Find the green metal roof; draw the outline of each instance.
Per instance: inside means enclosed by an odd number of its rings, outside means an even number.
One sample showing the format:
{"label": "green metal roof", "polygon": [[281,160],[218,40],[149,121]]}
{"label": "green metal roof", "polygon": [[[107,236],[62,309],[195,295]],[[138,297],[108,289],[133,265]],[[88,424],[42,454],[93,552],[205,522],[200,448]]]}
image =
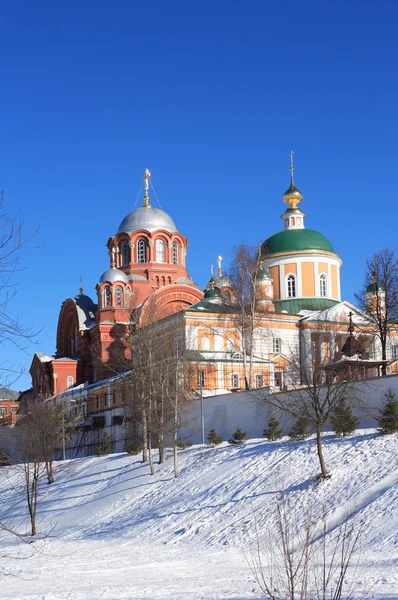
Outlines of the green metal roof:
{"label": "green metal roof", "polygon": [[221,290],[217,287],[216,287],[208,289],[205,293],[204,298],[220,298],[221,296]]}
{"label": "green metal roof", "polygon": [[236,312],[236,310],[232,307],[228,305],[211,302],[207,301],[204,299],[199,302],[189,307],[184,310],[191,311],[202,313],[222,313],[226,314]]}
{"label": "green metal roof", "polygon": [[325,251],[335,253],[335,250],[327,238],[318,232],[308,229],[293,229],[279,232],[273,235],[262,244],[262,255],[269,255],[287,252],[295,252],[303,250]]}
{"label": "green metal roof", "polygon": [[372,283],[368,285],[366,289],[366,293],[371,293],[384,292],[385,290],[385,289],[380,283],[380,285],[376,282],[372,282]]}
{"label": "green metal roof", "polygon": [[314,311],[327,309],[339,303],[340,301],[325,298],[315,297],[311,297],[307,298],[294,298],[274,301],[276,314],[286,310],[288,314],[296,315],[302,310],[310,310]]}

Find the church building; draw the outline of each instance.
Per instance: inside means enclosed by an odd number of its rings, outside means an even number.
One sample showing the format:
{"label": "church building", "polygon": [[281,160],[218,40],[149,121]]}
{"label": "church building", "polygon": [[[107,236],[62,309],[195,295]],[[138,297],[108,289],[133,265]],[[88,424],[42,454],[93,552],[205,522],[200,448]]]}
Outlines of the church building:
{"label": "church building", "polygon": [[[282,389],[292,381],[296,384],[304,383],[303,374],[312,373],[315,364],[327,368],[333,360],[355,361],[360,364],[362,377],[378,376],[380,368],[380,345],[366,315],[352,304],[341,300],[340,275],[341,260],[330,241],[319,232],[306,228],[306,214],[301,210],[302,195],[295,185],[291,152],[290,185],[283,197],[282,230],[267,238],[261,246],[251,278],[254,288],[252,313],[245,312],[242,322],[242,307],[239,303],[239,291],[223,273],[219,256],[217,274],[211,278],[205,291],[201,291],[188,274],[186,260],[188,240],[165,211],[151,205],[149,194],[150,172],[145,170],[143,203],[124,217],[107,243],[109,266],[98,279],[95,300],[84,294],[83,290],[63,302],[58,321],[55,356],[36,352],[30,369],[34,394],[38,397],[56,396],[73,389],[84,395],[85,389],[111,389],[121,372],[127,370],[131,346],[125,342],[133,328],[156,327],[179,331],[179,342],[189,354],[193,366],[191,387],[207,396],[257,387],[271,386],[274,390]],[[96,403],[86,404],[85,413],[96,413],[102,408],[97,396]],[[125,369],[114,362],[114,356],[125,357]],[[397,358],[394,353],[398,347],[391,341],[390,358]],[[390,369],[394,370],[395,361],[391,361]],[[369,302],[373,293],[369,289]]]}

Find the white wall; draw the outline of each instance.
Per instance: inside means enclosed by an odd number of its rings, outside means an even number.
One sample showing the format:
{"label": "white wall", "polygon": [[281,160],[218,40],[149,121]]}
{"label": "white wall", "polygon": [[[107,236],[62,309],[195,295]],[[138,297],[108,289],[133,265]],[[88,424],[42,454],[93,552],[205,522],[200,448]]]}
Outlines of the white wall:
{"label": "white wall", "polygon": [[[246,432],[248,438],[262,437],[264,428],[266,428],[268,419],[272,413],[279,420],[286,435],[290,430],[293,419],[285,414],[275,414],[275,411],[270,411],[264,400],[269,393],[269,388],[263,388],[259,390],[255,390],[204,397],[205,442],[209,431],[212,427],[226,440],[230,439],[238,426]],[[360,418],[360,428],[376,427],[378,412],[386,400],[385,395],[390,388],[394,391],[398,400],[398,375],[355,382],[355,394],[366,407],[352,410]],[[195,443],[201,443],[201,436],[200,399],[194,403],[190,417],[190,425],[180,429],[180,437],[190,439]],[[282,395],[292,402],[292,392],[281,392],[277,395]]]}

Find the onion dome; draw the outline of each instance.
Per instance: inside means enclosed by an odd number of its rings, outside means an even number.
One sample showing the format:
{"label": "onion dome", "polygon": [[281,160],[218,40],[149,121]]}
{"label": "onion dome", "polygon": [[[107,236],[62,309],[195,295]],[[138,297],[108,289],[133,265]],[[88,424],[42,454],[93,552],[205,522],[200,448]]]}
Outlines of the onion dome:
{"label": "onion dome", "polygon": [[258,266],[255,273],[255,279],[257,280],[268,279],[272,279],[268,269],[265,269],[264,266],[263,261],[261,261]]}
{"label": "onion dome", "polygon": [[162,228],[170,233],[175,233],[178,231],[174,222],[163,210],[148,206],[144,206],[135,210],[134,210],[123,219],[118,229],[117,234],[122,232],[130,234],[134,231],[141,229],[149,231],[151,233]]}
{"label": "onion dome", "polygon": [[211,287],[205,292],[204,299],[207,299],[205,300],[220,298],[221,300],[221,290],[217,287]]}
{"label": "onion dome", "polygon": [[128,279],[124,272],[114,267],[112,267],[103,273],[100,278],[99,283],[109,282],[108,283],[122,282],[126,284],[128,283]]}
{"label": "onion dome", "polygon": [[290,208],[295,209],[300,202],[303,198],[302,194],[294,185],[294,180],[292,174],[290,187],[286,191],[283,196],[283,201],[290,206]]}
{"label": "onion dome", "polygon": [[134,231],[142,229],[150,232],[151,233],[162,228],[170,233],[175,233],[178,231],[174,222],[163,210],[150,206],[150,199],[148,194],[150,173],[148,169],[146,169],[143,178],[145,195],[143,206],[130,212],[122,221],[118,229],[117,234],[122,232],[130,234]]}
{"label": "onion dome", "polygon": [[368,285],[366,289],[366,293],[370,293],[385,292],[385,288],[380,284],[377,283],[377,281],[373,281],[372,283]]}

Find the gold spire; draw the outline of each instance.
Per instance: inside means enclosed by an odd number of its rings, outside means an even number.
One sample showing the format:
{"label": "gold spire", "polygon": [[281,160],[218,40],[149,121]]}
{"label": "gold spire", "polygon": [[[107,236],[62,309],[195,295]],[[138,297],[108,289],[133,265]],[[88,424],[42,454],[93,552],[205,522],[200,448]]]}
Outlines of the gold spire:
{"label": "gold spire", "polygon": [[283,201],[291,208],[295,209],[301,201],[303,197],[300,191],[295,187],[294,182],[294,163],[293,158],[294,152],[291,150],[289,154],[290,158],[290,169],[291,181],[289,189],[285,193],[283,197]]}
{"label": "gold spire", "polygon": [[150,199],[148,194],[149,186],[149,179],[151,175],[151,174],[148,169],[146,169],[143,176],[144,190],[145,193],[144,198],[144,202],[143,207],[150,207],[149,201]]}
{"label": "gold spire", "polygon": [[83,295],[82,279],[82,276],[80,276],[80,282],[79,295]]}

